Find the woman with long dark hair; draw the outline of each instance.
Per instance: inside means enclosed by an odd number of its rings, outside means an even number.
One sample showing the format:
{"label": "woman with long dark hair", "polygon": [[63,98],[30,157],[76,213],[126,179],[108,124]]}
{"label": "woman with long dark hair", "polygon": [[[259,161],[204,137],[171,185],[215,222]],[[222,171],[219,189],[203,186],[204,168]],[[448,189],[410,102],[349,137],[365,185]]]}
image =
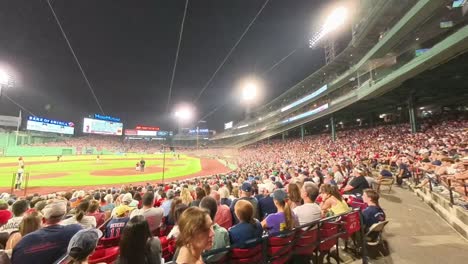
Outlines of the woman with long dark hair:
{"label": "woman with long dark hair", "polygon": [[120,255],[116,263],[119,264],[161,264],[161,245],[160,241],[157,237],[153,237],[150,231],[148,224],[143,215],[138,215],[130,219],[123,231],[119,245],[120,249]]}
{"label": "woman with long dark hair", "polygon": [[337,186],[327,184],[323,184],[320,189],[321,189],[321,193],[322,201],[320,205],[322,213],[322,217],[337,215],[348,212],[351,210],[341,195],[337,187]]}

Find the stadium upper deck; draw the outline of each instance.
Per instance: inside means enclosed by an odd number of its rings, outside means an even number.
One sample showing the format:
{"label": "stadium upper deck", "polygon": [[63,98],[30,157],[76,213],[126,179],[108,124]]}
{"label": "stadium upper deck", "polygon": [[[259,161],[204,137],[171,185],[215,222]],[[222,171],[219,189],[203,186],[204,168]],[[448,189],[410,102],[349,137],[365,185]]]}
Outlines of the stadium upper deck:
{"label": "stadium upper deck", "polygon": [[[250,119],[242,121],[231,129],[218,135],[215,139],[219,143],[242,145],[266,138],[328,115],[360,101],[378,97],[402,85],[415,82],[408,81],[426,71],[436,67],[467,51],[466,39],[468,35],[467,18],[460,9],[451,9],[446,6],[444,1],[408,1],[402,2],[405,9],[398,5],[385,5],[380,8],[367,9],[363,7],[360,12],[366,14],[361,21],[356,22],[353,38],[347,48],[332,62],[322,68],[265,106],[252,112],[258,113]],[[404,90],[405,97],[409,97],[410,93],[414,94],[423,87],[412,86]],[[372,23],[377,17],[382,18],[377,22]],[[383,18],[388,17],[386,27]],[[375,1],[376,5],[383,3]],[[405,13],[400,11],[409,10]]]}

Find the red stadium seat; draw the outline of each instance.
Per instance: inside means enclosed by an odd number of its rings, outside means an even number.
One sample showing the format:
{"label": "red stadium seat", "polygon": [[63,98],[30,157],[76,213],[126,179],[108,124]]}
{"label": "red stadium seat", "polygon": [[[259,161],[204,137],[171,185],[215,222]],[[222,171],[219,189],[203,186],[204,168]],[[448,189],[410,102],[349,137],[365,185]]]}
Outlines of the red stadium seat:
{"label": "red stadium seat", "polygon": [[295,232],[291,232],[291,233],[285,236],[279,237],[269,237],[268,242],[268,255],[269,259],[268,263],[280,264],[284,264],[290,259],[292,252],[292,247],[294,242],[295,236]]}
{"label": "red stadium seat", "polygon": [[120,241],[120,236],[116,236],[118,237],[105,238],[101,238],[98,243],[98,247],[99,249],[103,248],[107,248],[111,247],[118,246]]}
{"label": "red stadium seat", "polygon": [[331,249],[338,243],[338,237],[333,237],[338,234],[338,227],[339,223],[337,223],[325,222],[320,229],[320,237],[319,254],[318,259],[319,257],[319,263],[323,263],[323,260],[326,255],[329,263],[330,261],[330,257],[336,258],[330,254]]}
{"label": "red stadium seat", "polygon": [[297,239],[295,246],[294,252],[296,255],[307,256],[311,257],[313,254],[318,245],[318,233],[317,229],[313,229],[306,231],[302,231],[302,230],[298,232]]}
{"label": "red stadium seat", "polygon": [[338,238],[330,238],[333,236],[337,234],[338,232],[338,228],[336,224],[334,223],[329,223],[325,222],[320,229],[320,236],[321,242],[319,246],[319,251],[325,252],[330,250],[333,246],[337,244]]}
{"label": "red stadium seat", "polygon": [[[351,237],[355,250],[356,249],[358,248],[358,244],[356,240],[355,234],[361,231],[361,227],[359,211],[354,211],[342,217],[341,218],[343,225],[343,229],[347,232],[339,237],[345,241],[345,250],[349,249],[348,248],[348,241]],[[360,253],[356,251],[355,254],[357,255]]]}
{"label": "red stadium seat", "polygon": [[341,217],[341,219],[343,222],[343,226],[346,231],[346,234],[342,235],[341,238],[346,240],[351,237],[354,233],[359,232],[361,229],[359,211],[354,211],[350,213]]}
{"label": "red stadium seat", "polygon": [[262,244],[259,244],[254,247],[248,248],[233,248],[230,254],[230,259],[229,263],[236,264],[247,263],[251,264],[256,262],[260,262],[263,258],[262,251]]}
{"label": "red stadium seat", "polygon": [[94,254],[89,257],[88,262],[89,264],[93,264],[102,263],[111,264],[115,261],[116,261],[119,255],[119,247],[117,246],[115,247],[105,248],[99,249],[94,252]]}

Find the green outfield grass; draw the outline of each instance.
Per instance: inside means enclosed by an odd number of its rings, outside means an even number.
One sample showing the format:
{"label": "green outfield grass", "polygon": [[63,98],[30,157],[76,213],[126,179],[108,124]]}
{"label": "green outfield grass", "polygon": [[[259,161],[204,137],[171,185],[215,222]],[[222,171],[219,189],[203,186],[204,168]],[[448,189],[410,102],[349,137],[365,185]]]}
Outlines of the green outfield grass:
{"label": "green outfield grass", "polygon": [[[163,154],[156,154],[154,155],[129,155],[125,156],[109,155],[101,156],[99,162],[96,161],[96,156],[64,156],[60,162],[56,162],[56,157],[25,157],[25,172],[29,172],[30,176],[29,187],[67,186],[65,187],[76,186],[114,184],[120,184],[134,182],[140,182],[158,180],[162,178]],[[180,155],[180,160],[174,160],[172,155],[167,154],[165,164],[166,168],[165,179],[198,173],[202,169],[200,159],[184,155]],[[8,187],[11,185],[12,175],[18,170],[18,158],[0,158],[0,187]],[[135,166],[142,156],[146,161],[146,173],[140,173],[135,171]],[[114,172],[108,170],[119,170],[113,175]],[[97,173],[102,175],[92,175]]]}

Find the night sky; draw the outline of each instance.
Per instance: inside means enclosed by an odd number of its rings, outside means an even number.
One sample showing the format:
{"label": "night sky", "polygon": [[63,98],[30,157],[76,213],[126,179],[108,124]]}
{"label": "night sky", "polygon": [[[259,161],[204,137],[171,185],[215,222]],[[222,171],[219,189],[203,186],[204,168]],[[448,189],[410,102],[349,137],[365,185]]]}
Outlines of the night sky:
{"label": "night sky", "polygon": [[[137,124],[153,125],[168,129],[176,126],[165,113],[169,87],[185,0],[119,0],[51,0],[52,5],[57,14],[106,114],[122,118],[125,127],[130,128]],[[209,128],[221,131],[224,122],[242,119],[243,113],[237,87],[240,80],[250,75],[263,77],[263,103],[271,100],[319,68],[324,64],[323,49],[307,49],[307,41],[319,24],[323,11],[331,1],[313,0],[271,0],[195,106],[200,117],[220,105],[225,105],[207,119]],[[76,122],[79,127],[84,116],[100,112],[76,64],[45,0],[0,0],[0,66],[15,77],[15,86],[5,91],[7,95],[37,115],[60,120]],[[172,93],[171,107],[180,102],[192,102],[266,0],[190,0]],[[19,108],[2,96],[0,100],[0,115],[17,115]],[[267,74],[261,75],[276,62],[296,48],[297,52]]]}

